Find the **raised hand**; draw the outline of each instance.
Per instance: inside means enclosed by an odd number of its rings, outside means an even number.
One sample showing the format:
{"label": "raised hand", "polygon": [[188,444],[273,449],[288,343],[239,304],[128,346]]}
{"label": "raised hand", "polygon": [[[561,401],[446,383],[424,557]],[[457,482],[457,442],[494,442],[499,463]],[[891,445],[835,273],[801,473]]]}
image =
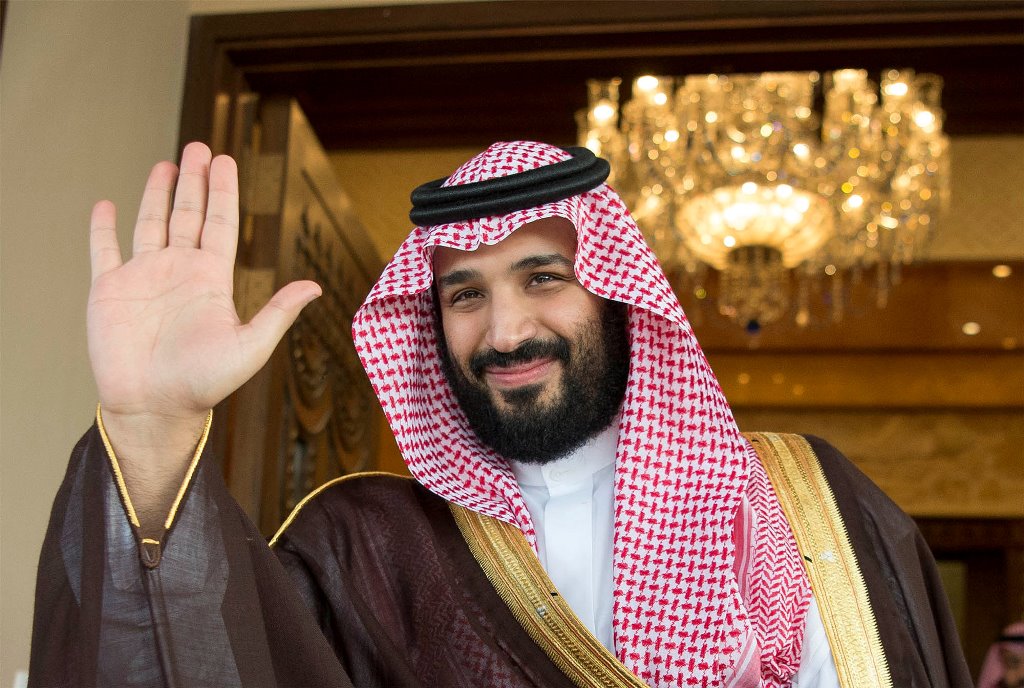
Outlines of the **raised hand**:
{"label": "raised hand", "polygon": [[232,299],[232,275],[238,235],[238,186],[235,162],[225,155],[213,159],[207,146],[195,142],[184,149],[180,171],[170,162],[158,163],[151,172],[141,202],[133,239],[133,257],[123,264],[115,230],[116,213],[113,204],[104,200],[94,206],[91,224],[92,285],[88,305],[88,338],[90,357],[108,431],[120,456],[123,449],[133,463],[168,461],[178,466],[198,435],[208,410],[250,378],[266,361],[303,306],[321,294],[319,286],[306,280],[285,285],[248,324],[239,321]]}

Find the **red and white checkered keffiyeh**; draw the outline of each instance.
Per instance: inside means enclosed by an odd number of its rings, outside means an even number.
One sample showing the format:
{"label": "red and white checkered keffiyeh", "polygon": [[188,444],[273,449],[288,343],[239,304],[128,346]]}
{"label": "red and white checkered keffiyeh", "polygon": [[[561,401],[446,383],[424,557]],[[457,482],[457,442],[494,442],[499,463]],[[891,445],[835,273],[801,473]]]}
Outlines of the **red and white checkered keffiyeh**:
{"label": "red and white checkered keffiyeh", "polygon": [[[606,184],[582,195],[501,216],[414,229],[383,273],[353,321],[355,346],[383,407],[412,475],[431,491],[449,501],[518,526],[536,548],[536,534],[520,491],[506,463],[478,440],[465,419],[439,367],[431,293],[433,248],[440,245],[467,251],[500,241],[524,224],[548,216],[566,217],[578,230],[575,272],[583,287],[600,296],[630,304],[631,366],[621,416],[615,473],[614,632],[618,658],[650,686],[786,686],[797,666],[810,591],[791,535],[764,473],[750,456],[718,384],[659,265],[619,197]],[[459,168],[445,184],[461,184],[508,175],[566,159],[567,152],[544,143],[497,143]],[[739,567],[736,542],[750,542],[751,562]]]}

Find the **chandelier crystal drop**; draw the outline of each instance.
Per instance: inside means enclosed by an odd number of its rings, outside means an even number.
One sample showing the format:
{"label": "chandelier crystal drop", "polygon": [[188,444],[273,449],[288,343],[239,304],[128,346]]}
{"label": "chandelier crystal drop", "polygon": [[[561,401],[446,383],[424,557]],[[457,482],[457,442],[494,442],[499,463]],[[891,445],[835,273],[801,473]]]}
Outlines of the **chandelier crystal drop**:
{"label": "chandelier crystal drop", "polygon": [[[874,270],[878,307],[884,307],[890,287],[899,280],[899,267],[914,260],[948,197],[948,140],[942,131],[941,77],[904,70],[887,70],[877,86],[864,70],[844,69],[821,75],[817,72],[775,72],[737,75],[641,76],[633,82],[631,100],[619,106],[620,78],[589,81],[589,110],[578,114],[579,142],[612,162],[611,183],[626,201],[677,289],[704,291],[703,280],[708,266],[720,272],[718,303],[719,311],[752,332],[790,313],[801,327],[810,323],[813,294],[825,294],[833,321],[843,318],[844,286]],[[795,298],[790,296],[790,281],[795,282]]]}

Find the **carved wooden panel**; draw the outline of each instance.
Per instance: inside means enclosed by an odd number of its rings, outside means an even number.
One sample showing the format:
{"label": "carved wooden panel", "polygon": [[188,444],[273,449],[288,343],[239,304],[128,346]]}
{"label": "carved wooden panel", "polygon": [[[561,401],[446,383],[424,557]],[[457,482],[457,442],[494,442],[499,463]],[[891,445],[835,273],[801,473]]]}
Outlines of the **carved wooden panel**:
{"label": "carved wooden panel", "polygon": [[350,335],[352,318],[383,266],[359,222],[316,137],[295,101],[284,98],[260,99],[254,95],[238,98],[232,117],[246,135],[237,137],[234,152],[239,161],[243,217],[234,295],[242,319],[249,319],[280,287],[296,279],[312,279],[321,285],[324,295],[306,308],[285,336],[266,367],[219,408],[215,446],[224,460],[224,475],[233,494],[266,534],[272,533],[300,499],[320,484],[343,474],[377,468],[383,414],[359,362]]}
{"label": "carved wooden panel", "polygon": [[301,498],[316,486],[334,477],[375,467],[378,416],[377,401],[358,359],[350,335],[352,317],[370,286],[350,253],[336,239],[337,228],[329,214],[315,199],[304,204],[295,241],[294,276],[315,280],[323,287],[323,296],[303,313],[288,333],[286,345],[282,416],[284,424],[278,479],[282,488],[274,505],[263,504],[280,514],[289,512]]}

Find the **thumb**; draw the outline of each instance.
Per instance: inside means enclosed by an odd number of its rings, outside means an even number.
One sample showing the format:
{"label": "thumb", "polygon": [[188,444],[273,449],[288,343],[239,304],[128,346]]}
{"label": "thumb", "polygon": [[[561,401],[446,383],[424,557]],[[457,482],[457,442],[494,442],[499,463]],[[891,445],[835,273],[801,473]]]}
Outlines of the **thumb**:
{"label": "thumb", "polygon": [[264,363],[268,360],[277,344],[305,306],[321,295],[322,291],[318,284],[309,280],[292,282],[281,288],[260,310],[243,329],[242,337],[246,346]]}

